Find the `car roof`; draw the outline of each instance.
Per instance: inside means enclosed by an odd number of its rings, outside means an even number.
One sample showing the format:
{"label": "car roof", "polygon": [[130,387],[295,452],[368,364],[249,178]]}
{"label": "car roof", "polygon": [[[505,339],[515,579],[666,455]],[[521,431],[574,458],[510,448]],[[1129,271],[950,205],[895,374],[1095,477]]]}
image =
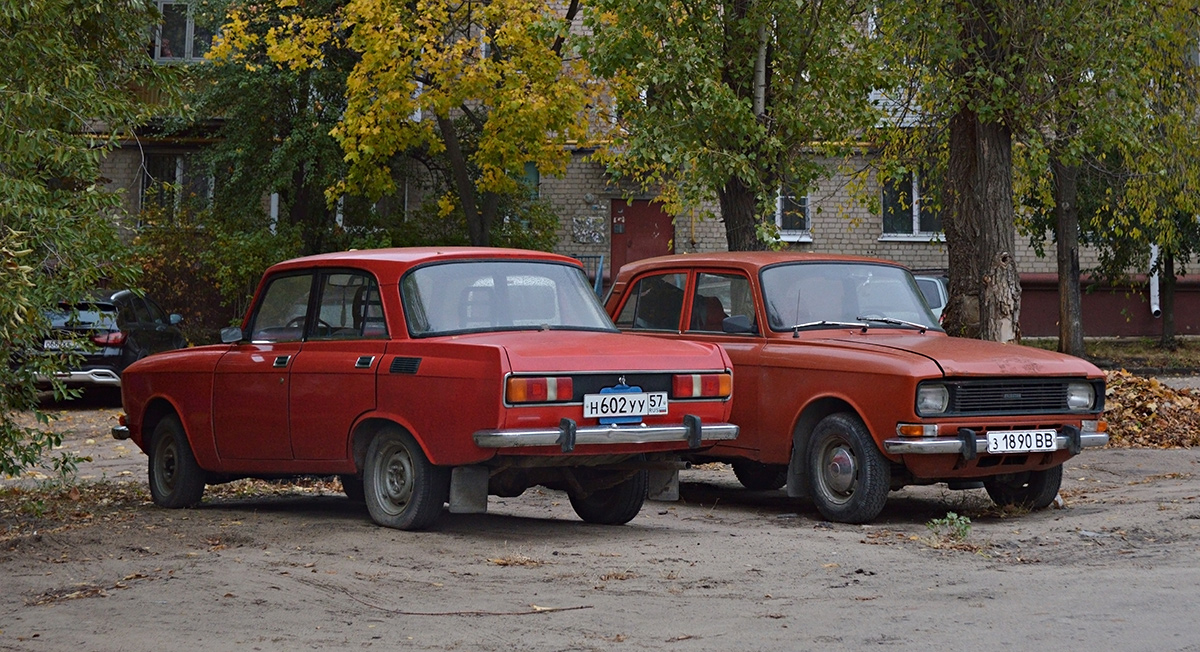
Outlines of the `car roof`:
{"label": "car roof", "polygon": [[314,255],[281,262],[271,267],[267,273],[313,267],[354,267],[368,269],[376,274],[381,284],[396,283],[403,273],[414,266],[430,262],[458,260],[501,260],[505,259],[524,260],[537,260],[583,266],[578,260],[565,255],[529,250],[489,247],[456,247],[422,247],[355,250]]}
{"label": "car roof", "polygon": [[781,263],[802,262],[838,262],[880,264],[904,268],[902,264],[883,259],[860,256],[820,253],[784,251],[757,251],[755,252],[719,252],[671,255],[644,259],[628,263],[621,268],[620,276],[633,275],[649,269],[678,266],[691,267],[709,266],[738,268],[752,273],[764,267]]}

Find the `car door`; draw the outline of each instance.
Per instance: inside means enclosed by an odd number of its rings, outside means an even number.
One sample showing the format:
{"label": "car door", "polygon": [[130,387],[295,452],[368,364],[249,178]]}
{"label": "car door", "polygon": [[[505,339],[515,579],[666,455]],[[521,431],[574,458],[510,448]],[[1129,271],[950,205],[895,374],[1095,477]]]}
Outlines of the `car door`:
{"label": "car door", "polygon": [[238,460],[293,460],[289,426],[289,373],[292,362],[302,349],[305,324],[309,315],[314,275],[312,271],[283,273],[269,279],[254,308],[243,341],[233,345],[217,364],[213,381],[213,423],[217,451],[223,461]]}
{"label": "car door", "polygon": [[376,400],[376,372],[386,348],[388,337],[378,283],[369,273],[353,270],[328,270],[319,275],[315,318],[310,321],[309,332],[302,351],[295,357],[290,370],[290,428],[293,452],[297,460],[338,460],[347,458],[349,432],[358,417],[374,408]]}
{"label": "car door", "polygon": [[734,368],[734,389],[731,422],[739,424],[742,429],[737,440],[724,443],[723,447],[742,449],[761,450],[762,444],[759,434],[763,431],[757,425],[765,407],[762,398],[762,356],[765,340],[759,330],[753,284],[748,276],[739,270],[695,270],[687,302],[690,311],[684,316],[686,325],[682,339],[719,343],[730,357]]}

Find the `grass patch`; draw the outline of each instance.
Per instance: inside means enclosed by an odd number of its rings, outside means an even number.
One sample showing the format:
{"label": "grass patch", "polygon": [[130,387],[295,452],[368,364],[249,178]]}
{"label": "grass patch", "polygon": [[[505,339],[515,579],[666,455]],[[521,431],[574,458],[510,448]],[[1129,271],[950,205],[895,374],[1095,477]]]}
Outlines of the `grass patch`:
{"label": "grass patch", "polygon": [[[1200,368],[1200,338],[1177,338],[1175,348],[1163,348],[1157,338],[1140,337],[1136,338],[1110,338],[1085,340],[1086,358],[1102,367],[1117,369],[1154,369],[1168,372],[1173,369],[1186,373]],[[1057,350],[1057,338],[1025,338],[1023,344],[1047,350]]]}

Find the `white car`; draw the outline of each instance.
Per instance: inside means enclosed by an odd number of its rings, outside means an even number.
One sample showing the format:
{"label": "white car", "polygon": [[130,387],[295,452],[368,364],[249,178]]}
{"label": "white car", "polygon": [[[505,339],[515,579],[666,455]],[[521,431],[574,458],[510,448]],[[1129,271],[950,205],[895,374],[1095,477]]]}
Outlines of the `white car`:
{"label": "white car", "polygon": [[942,320],[942,314],[947,304],[948,298],[947,277],[940,275],[916,275],[915,279],[922,294],[940,324]]}

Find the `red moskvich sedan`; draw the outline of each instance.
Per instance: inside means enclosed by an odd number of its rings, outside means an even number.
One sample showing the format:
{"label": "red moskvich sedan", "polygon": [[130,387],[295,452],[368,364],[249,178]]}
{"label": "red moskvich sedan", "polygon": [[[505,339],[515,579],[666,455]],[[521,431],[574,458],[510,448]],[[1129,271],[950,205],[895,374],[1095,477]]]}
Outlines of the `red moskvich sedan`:
{"label": "red moskvich sedan", "polygon": [[678,496],[678,452],[699,450],[737,437],[738,428],[728,423],[732,382],[730,360],[718,345],[659,340],[620,333],[602,310],[577,260],[556,254],[491,248],[422,248],[343,252],[278,263],[267,271],[241,327],[224,330],[221,344],[156,355],[131,365],[123,375],[124,422],[112,434],[131,439],[149,456],[149,483],[154,502],[165,507],[186,507],[200,501],[206,485],[248,476],[268,478],[306,474],[339,475],[349,497],[364,499],[372,518],[381,525],[411,530],[430,526],[448,501],[451,513],[485,512],[488,494],[515,496],[536,484],[567,491],[575,511],[587,522],[617,524],[633,519],[646,497]]}

